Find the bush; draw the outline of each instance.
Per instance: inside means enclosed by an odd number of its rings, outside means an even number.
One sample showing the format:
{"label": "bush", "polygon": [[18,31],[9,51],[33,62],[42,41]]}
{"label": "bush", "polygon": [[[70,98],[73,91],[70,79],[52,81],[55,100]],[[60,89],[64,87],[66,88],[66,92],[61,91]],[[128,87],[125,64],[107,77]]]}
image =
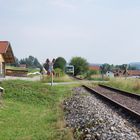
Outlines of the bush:
{"label": "bush", "polygon": [[66,60],[62,57],[58,57],[55,61],[54,65],[54,69],[57,69],[58,68],[62,70],[63,71],[65,71]]}
{"label": "bush", "polygon": [[100,73],[99,72],[95,70],[88,70],[86,73],[86,78],[91,78],[92,75],[96,75]]}
{"label": "bush", "polygon": [[64,75],[64,73],[62,69],[58,68],[57,68],[54,70],[56,78],[58,73],[59,77],[65,76]]}

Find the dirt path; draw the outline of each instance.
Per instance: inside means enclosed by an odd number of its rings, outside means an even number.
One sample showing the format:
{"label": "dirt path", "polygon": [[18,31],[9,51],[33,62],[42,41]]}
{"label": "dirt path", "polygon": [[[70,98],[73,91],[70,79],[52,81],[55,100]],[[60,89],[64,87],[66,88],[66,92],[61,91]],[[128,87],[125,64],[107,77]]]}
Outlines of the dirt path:
{"label": "dirt path", "polygon": [[40,76],[36,76],[32,78],[28,77],[17,77],[11,76],[7,76],[4,78],[0,78],[0,81],[7,80],[21,80],[34,81],[40,81]]}

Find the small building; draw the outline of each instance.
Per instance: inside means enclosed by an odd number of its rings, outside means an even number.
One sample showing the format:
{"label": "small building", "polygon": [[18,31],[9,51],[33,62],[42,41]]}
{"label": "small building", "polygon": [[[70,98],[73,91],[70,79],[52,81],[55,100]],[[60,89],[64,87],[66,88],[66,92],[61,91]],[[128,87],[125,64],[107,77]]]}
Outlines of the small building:
{"label": "small building", "polygon": [[115,69],[111,72],[113,72],[115,77],[123,77],[128,76],[128,71],[123,70],[119,69]]}
{"label": "small building", "polygon": [[27,65],[25,64],[20,64],[19,67],[22,68],[27,68]]}
{"label": "small building", "polygon": [[110,71],[107,71],[106,74],[107,77],[112,78],[114,77],[114,73]]}
{"label": "small building", "polygon": [[129,75],[132,76],[140,76],[140,70],[128,70]]}
{"label": "small building", "polygon": [[0,77],[5,77],[5,66],[6,64],[10,64],[15,62],[15,58],[13,53],[12,48],[10,44],[10,42],[6,41],[0,41]]}
{"label": "small building", "polygon": [[131,77],[140,77],[140,70],[127,70],[127,71],[119,69],[116,69],[112,71],[115,77],[126,77],[124,76]]}
{"label": "small building", "polygon": [[128,76],[131,77],[140,77],[140,70],[128,70]]}
{"label": "small building", "polygon": [[27,77],[28,71],[27,69],[6,69],[6,76],[10,76],[21,77]]}

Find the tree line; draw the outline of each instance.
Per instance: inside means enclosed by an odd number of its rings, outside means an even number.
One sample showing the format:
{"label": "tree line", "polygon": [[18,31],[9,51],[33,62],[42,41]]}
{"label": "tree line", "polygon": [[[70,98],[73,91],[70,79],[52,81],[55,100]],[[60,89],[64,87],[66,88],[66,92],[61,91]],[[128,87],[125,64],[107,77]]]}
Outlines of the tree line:
{"label": "tree line", "polygon": [[16,56],[15,59],[15,63],[11,64],[11,66],[19,67],[21,65],[26,65],[27,68],[41,68],[42,67],[40,63],[36,57],[30,55],[29,57],[20,59],[20,61]]}
{"label": "tree line", "polygon": [[[80,75],[84,73],[88,70],[88,65],[89,65],[86,59],[85,59],[81,57],[73,57],[70,61],[70,63],[69,64],[74,66],[74,75],[77,76],[75,75]],[[60,68],[58,69],[60,69],[64,72],[65,72],[65,68],[67,63],[65,59],[66,58],[60,57],[56,58],[56,59],[54,63],[54,69]],[[48,67],[48,63],[46,59],[46,62],[44,63],[44,67],[47,71]]]}
{"label": "tree line", "polygon": [[103,64],[100,66],[100,68],[102,73],[104,74],[108,71],[112,71],[116,69],[125,70],[125,71],[128,70],[136,70],[136,67],[126,64],[119,65],[115,65],[111,64],[111,65],[107,63]]}
{"label": "tree line", "polygon": [[[80,57],[74,57],[70,60],[69,64],[74,66],[74,73],[75,77],[77,75],[81,75],[85,73],[90,73],[94,73],[96,72],[91,72],[91,71],[89,72],[88,66],[89,68],[89,64],[88,61],[84,58]],[[15,66],[17,67],[21,65],[21,64],[25,64],[27,67],[28,68],[38,68],[42,69],[42,67],[44,67],[42,66],[47,67],[46,63],[48,62],[44,62],[43,66],[41,65],[37,58],[33,56],[30,55],[29,57],[21,59],[19,60],[16,56],[15,59],[15,63],[10,65]],[[131,70],[135,70],[136,68],[132,66],[125,64],[119,65],[115,65],[106,63],[101,65],[100,66],[100,72],[104,74],[108,71],[112,71],[114,69],[118,69],[127,70],[125,69]],[[55,59],[54,65],[54,69],[58,68],[62,70],[64,73],[65,71],[65,67],[67,63],[67,62],[64,57],[59,57]]]}

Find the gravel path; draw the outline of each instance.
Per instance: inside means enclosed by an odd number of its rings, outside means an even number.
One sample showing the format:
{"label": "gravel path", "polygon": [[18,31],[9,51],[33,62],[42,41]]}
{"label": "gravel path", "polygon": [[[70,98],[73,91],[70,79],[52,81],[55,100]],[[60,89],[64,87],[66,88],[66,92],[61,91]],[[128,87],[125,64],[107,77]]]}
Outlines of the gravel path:
{"label": "gravel path", "polygon": [[74,94],[71,98],[64,101],[65,121],[66,119],[67,125],[68,126],[74,128],[74,133],[76,140],[140,140],[140,134],[139,130],[140,130],[137,126],[137,128],[131,124],[125,119],[120,116],[114,109],[105,104],[102,100],[99,99],[94,95],[89,94],[85,89],[80,87],[81,88],[76,88],[73,90]]}
{"label": "gravel path", "polygon": [[4,78],[0,78],[0,81],[9,80],[21,80],[34,81],[40,81],[40,75],[36,76],[35,76],[31,78],[29,77],[19,77],[11,76],[7,76]]}
{"label": "gravel path", "polygon": [[127,107],[135,111],[140,114],[140,99],[133,98],[128,96],[125,96],[125,95],[118,92],[113,91],[99,86],[95,86],[97,87],[94,87],[94,89],[102,94],[103,94],[108,97],[120,103],[121,104],[122,104]]}

